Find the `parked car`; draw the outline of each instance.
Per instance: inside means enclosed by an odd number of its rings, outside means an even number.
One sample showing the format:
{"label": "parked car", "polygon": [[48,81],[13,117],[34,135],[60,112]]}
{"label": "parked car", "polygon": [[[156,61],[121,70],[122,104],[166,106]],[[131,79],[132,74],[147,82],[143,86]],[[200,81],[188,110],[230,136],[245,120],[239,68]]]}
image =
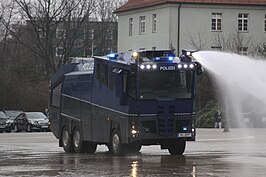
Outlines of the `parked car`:
{"label": "parked car", "polygon": [[6,126],[9,131],[10,128],[10,132],[14,127],[13,122],[16,117],[21,113],[24,111],[16,110],[4,110],[3,112],[5,113],[8,119],[7,121],[7,125]]}
{"label": "parked car", "polygon": [[3,111],[0,111],[0,133],[2,133],[4,131],[9,132],[7,133],[11,132],[11,126],[9,130],[9,127],[7,125],[7,119],[8,121],[7,117]]}
{"label": "parked car", "polygon": [[20,114],[14,119],[14,130],[15,132],[24,131],[30,132],[35,130],[39,130],[39,131],[43,130],[45,131],[49,130],[48,123],[49,121],[47,117],[41,112],[24,112]]}

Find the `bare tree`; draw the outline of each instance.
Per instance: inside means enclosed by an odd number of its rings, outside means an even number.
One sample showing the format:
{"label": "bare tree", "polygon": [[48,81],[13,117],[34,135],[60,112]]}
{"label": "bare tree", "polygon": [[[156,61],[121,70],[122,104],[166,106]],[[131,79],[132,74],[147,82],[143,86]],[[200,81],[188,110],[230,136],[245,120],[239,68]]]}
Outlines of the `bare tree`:
{"label": "bare tree", "polygon": [[241,48],[250,46],[251,44],[251,42],[252,36],[250,35],[247,36],[247,35],[240,32],[237,29],[234,31],[235,32],[228,35],[223,34],[225,33],[217,32],[216,34],[213,41],[216,46],[221,46],[222,50],[224,51],[228,51],[236,53],[239,53]]}
{"label": "bare tree", "polygon": [[[12,35],[26,47],[29,49],[36,58],[41,60],[44,64],[46,70],[51,68],[52,72],[54,72],[69,60],[69,56],[73,53],[73,49],[79,44],[78,37],[80,34],[80,30],[86,20],[87,22],[96,8],[96,0],[26,0],[14,0],[19,7],[21,12],[21,15],[27,23],[27,29],[25,34],[19,36],[13,31],[11,31]],[[55,55],[57,49],[61,49],[60,55]]]}
{"label": "bare tree", "polygon": [[206,33],[202,30],[198,29],[195,34],[192,34],[192,33],[188,31],[187,33],[188,37],[188,44],[189,44],[194,48],[198,50],[202,50],[206,49],[207,45],[207,37]]}

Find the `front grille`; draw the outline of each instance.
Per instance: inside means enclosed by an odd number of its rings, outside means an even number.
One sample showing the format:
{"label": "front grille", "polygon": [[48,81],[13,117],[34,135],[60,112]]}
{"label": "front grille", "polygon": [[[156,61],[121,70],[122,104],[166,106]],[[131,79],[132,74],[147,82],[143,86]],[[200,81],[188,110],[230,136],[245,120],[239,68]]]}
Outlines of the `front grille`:
{"label": "front grille", "polygon": [[171,102],[165,101],[159,101],[157,107],[157,112],[158,120],[157,118],[158,129],[158,133],[163,136],[170,136],[174,134],[174,120],[175,106],[170,103]]}
{"label": "front grille", "polygon": [[158,117],[158,130],[160,135],[166,136],[170,136],[174,134],[174,118],[172,117]]}

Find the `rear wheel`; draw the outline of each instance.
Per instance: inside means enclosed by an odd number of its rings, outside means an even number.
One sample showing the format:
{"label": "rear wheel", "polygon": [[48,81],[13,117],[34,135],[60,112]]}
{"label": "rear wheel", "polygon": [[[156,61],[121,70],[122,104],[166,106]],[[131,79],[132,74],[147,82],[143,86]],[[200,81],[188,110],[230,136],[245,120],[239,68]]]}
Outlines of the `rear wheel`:
{"label": "rear wheel", "polygon": [[62,138],[61,138],[64,151],[68,153],[72,152],[74,151],[73,144],[73,137],[66,128],[65,126],[62,131]]}
{"label": "rear wheel", "polygon": [[31,132],[32,130],[31,125],[29,123],[27,126],[27,132]]}
{"label": "rear wheel", "polygon": [[169,145],[168,150],[171,155],[182,155],[184,153],[186,146],[186,141],[184,140],[178,140],[173,142]]}
{"label": "rear wheel", "polygon": [[109,145],[110,147],[109,148],[112,154],[117,155],[123,155],[124,153],[125,148],[121,142],[121,140],[120,131],[116,129],[114,129],[111,136],[110,141],[110,145]]}
{"label": "rear wheel", "polygon": [[96,151],[97,145],[97,144],[85,141],[83,141],[81,135],[80,131],[78,127],[76,127],[73,134],[73,143],[74,151],[77,153],[81,153],[85,152],[90,153],[94,153]]}

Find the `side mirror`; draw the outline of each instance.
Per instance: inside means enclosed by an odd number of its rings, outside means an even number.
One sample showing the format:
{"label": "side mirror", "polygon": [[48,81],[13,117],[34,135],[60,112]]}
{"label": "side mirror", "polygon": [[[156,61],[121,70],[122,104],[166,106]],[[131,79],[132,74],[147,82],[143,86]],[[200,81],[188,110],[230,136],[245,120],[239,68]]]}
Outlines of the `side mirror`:
{"label": "side mirror", "polygon": [[197,66],[196,74],[199,76],[202,74],[203,70],[202,65],[198,62],[196,62]]}

